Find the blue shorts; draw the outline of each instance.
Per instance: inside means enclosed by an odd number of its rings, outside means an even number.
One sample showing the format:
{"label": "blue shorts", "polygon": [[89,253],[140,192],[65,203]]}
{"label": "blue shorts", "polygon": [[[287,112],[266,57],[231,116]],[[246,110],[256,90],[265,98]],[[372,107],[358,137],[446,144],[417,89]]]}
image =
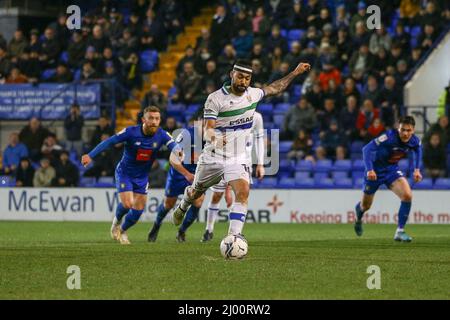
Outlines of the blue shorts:
{"label": "blue shorts", "polygon": [[117,167],[115,173],[116,187],[119,193],[126,192],[130,192],[147,195],[148,191],[148,176],[146,175],[139,177],[132,177],[121,169],[120,167]]}
{"label": "blue shorts", "polygon": [[365,172],[365,174],[363,186],[363,192],[366,194],[371,195],[375,193],[382,184],[385,184],[388,189],[392,183],[398,179],[404,177],[404,174],[398,169],[395,170],[391,170],[383,172],[379,172],[375,171],[377,175],[377,180],[373,181],[368,180],[367,177],[367,172]]}
{"label": "blue shorts", "polygon": [[191,184],[188,180],[184,179],[172,179],[169,174],[167,181],[166,180],[165,192],[165,196],[170,198],[177,197],[182,194],[184,193],[185,188],[191,185]]}

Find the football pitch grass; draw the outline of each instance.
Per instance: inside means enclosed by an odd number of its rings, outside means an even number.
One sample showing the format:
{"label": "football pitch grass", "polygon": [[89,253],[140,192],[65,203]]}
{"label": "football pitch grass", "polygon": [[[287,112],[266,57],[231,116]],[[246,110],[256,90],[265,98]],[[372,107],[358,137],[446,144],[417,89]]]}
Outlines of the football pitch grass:
{"label": "football pitch grass", "polygon": [[[254,299],[258,300],[287,299],[450,299],[450,225],[410,225],[407,230],[414,238],[413,243],[397,243],[393,241],[394,225],[365,225],[365,235],[358,239],[354,234],[352,225],[246,224],[244,233],[249,242],[249,253],[244,261],[225,261],[220,255],[219,244],[229,225],[224,223],[217,224],[213,241],[209,243],[199,243],[205,225],[197,223],[187,232],[187,243],[177,243],[175,239],[176,228],[167,222],[162,226],[157,243],[148,243],[146,239],[151,223],[141,222],[128,232],[132,245],[123,247],[109,238],[110,223],[63,222],[1,222],[0,223],[0,299],[240,299]],[[66,269],[72,265],[79,266],[81,274],[81,290],[68,290],[66,283],[69,276]],[[366,271],[370,265],[380,266],[381,276],[381,289],[367,289],[367,282],[371,274]]]}

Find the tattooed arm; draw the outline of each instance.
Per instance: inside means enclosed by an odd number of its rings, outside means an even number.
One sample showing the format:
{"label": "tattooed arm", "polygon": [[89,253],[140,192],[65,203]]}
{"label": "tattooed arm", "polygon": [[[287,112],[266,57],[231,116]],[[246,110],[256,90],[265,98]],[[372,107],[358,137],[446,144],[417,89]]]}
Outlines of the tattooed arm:
{"label": "tattooed arm", "polygon": [[290,73],[286,76],[281,79],[278,80],[263,88],[266,97],[267,96],[276,95],[282,92],[286,89],[296,76],[297,76],[307,71],[311,68],[310,64],[306,63],[299,63],[295,70]]}

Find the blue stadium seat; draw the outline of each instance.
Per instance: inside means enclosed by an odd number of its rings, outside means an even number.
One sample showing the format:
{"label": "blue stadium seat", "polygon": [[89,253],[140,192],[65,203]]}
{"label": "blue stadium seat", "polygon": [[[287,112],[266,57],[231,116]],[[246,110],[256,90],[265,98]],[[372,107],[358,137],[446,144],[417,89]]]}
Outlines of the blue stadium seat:
{"label": "blue stadium seat", "polygon": [[173,104],[169,103],[167,107],[167,111],[171,111],[184,112],[186,108],[186,106],[185,105],[181,103]]}
{"label": "blue stadium seat", "polygon": [[258,188],[274,188],[276,187],[278,183],[277,178],[272,177],[268,177],[261,180],[258,184]]}
{"label": "blue stadium seat", "polygon": [[354,160],[352,164],[352,170],[355,171],[364,171],[365,169],[364,161],[362,160]]}
{"label": "blue stadium seat", "polygon": [[450,178],[437,178],[435,182],[433,188],[433,189],[440,190],[450,190]]}
{"label": "blue stadium seat", "polygon": [[348,173],[345,171],[332,171],[332,176],[334,180],[339,179],[349,178],[348,177]]}
{"label": "blue stadium seat", "polygon": [[82,187],[94,187],[96,183],[95,178],[96,177],[81,177],[79,185]]}
{"label": "blue stadium seat", "polygon": [[292,173],[294,170],[294,166],[292,161],[287,159],[285,160],[280,160],[279,169],[280,172],[287,172]]}
{"label": "blue stadium seat", "polygon": [[295,178],[296,180],[309,179],[310,177],[310,173],[307,171],[299,171],[295,172]]}
{"label": "blue stadium seat", "polygon": [[364,143],[360,141],[355,141],[351,144],[350,151],[352,153],[362,153],[362,148],[364,147]]}
{"label": "blue stadium seat", "polygon": [[352,189],[353,188],[353,184],[352,179],[348,178],[340,178],[336,179],[335,177],[334,182],[334,184],[336,188],[348,189]]}
{"label": "blue stadium seat", "polygon": [[350,154],[350,158],[353,162],[355,160],[359,160],[363,159],[363,157],[362,153],[352,153]]}
{"label": "blue stadium seat", "polygon": [[114,178],[112,177],[100,177],[95,185],[97,187],[113,187],[115,186],[114,182]]}
{"label": "blue stadium seat", "polygon": [[60,56],[60,60],[65,63],[68,63],[69,58],[68,53],[69,52],[65,51],[63,52],[62,52]]}
{"label": "blue stadium seat", "polygon": [[177,88],[174,86],[173,86],[169,89],[168,94],[168,96],[169,98],[173,96],[177,91]]}
{"label": "blue stadium seat", "polygon": [[283,178],[279,179],[277,187],[282,188],[289,189],[291,189],[295,188],[296,184],[296,180],[293,178]]}
{"label": "blue stadium seat", "polygon": [[148,73],[153,71],[156,69],[158,62],[158,52],[155,50],[147,50],[140,53],[140,61],[141,71],[144,73]]}
{"label": "blue stadium seat", "polygon": [[301,29],[291,29],[290,31],[289,29],[287,36],[288,40],[300,40],[302,37],[305,31]]}
{"label": "blue stadium seat", "polygon": [[284,114],[275,114],[273,117],[273,122],[275,126],[275,127],[280,128],[283,126],[284,120]]}
{"label": "blue stadium seat", "polygon": [[292,147],[293,141],[280,141],[279,146],[279,152],[282,153],[286,153],[290,151]]}
{"label": "blue stadium seat", "polygon": [[356,189],[361,189],[363,185],[364,179],[362,178],[357,178],[359,179],[354,179],[353,182],[353,188]]}
{"label": "blue stadium seat", "polygon": [[284,29],[281,29],[280,32],[281,37],[286,38],[288,34],[288,30]]}
{"label": "blue stadium seat", "polygon": [[15,185],[15,179],[13,177],[7,176],[0,176],[0,187],[10,187]]}
{"label": "blue stadium seat", "polygon": [[291,105],[292,104],[286,103],[279,103],[275,105],[274,111],[273,111],[275,115],[278,114],[283,114],[283,115],[290,109]]}
{"label": "blue stadium seat", "polygon": [[364,177],[364,171],[352,171],[352,179],[354,180],[359,179],[363,179]]}
{"label": "blue stadium seat", "polygon": [[74,72],[74,80],[77,81],[81,80],[81,69],[76,69]]}
{"label": "blue stadium seat", "polygon": [[318,160],[316,163],[315,167],[314,165],[314,171],[317,172],[327,172],[331,171],[332,167],[332,161],[330,160]]}
{"label": "blue stadium seat", "polygon": [[315,181],[315,185],[317,188],[324,189],[330,189],[334,188],[334,184],[332,179],[328,178],[325,178]]}
{"label": "blue stadium seat", "polygon": [[311,161],[307,160],[302,160],[298,161],[295,167],[295,169],[296,171],[311,172],[313,168],[313,164]]}
{"label": "blue stadium seat", "polygon": [[200,108],[201,104],[191,104],[187,106],[186,112],[189,113],[193,113],[198,112],[196,111]]}
{"label": "blue stadium seat", "polygon": [[421,32],[421,27],[419,26],[415,26],[411,28],[410,32],[411,38],[418,38],[420,36]]}
{"label": "blue stadium seat", "polygon": [[257,108],[257,111],[264,115],[269,115],[269,116],[273,114],[273,104],[267,103],[262,103],[264,104],[259,104]]}
{"label": "blue stadium seat", "polygon": [[431,178],[425,178],[420,182],[418,183],[410,182],[411,187],[416,190],[424,190],[433,189],[433,182]]}
{"label": "blue stadium seat", "polygon": [[352,165],[351,160],[336,160],[333,165],[333,171],[350,171],[352,167]]}
{"label": "blue stadium seat", "polygon": [[310,178],[304,178],[306,179],[296,180],[296,185],[295,183],[296,188],[307,189],[314,188],[315,186],[315,184],[314,179]]}
{"label": "blue stadium seat", "polygon": [[49,79],[54,75],[56,74],[56,69],[48,69],[44,70],[41,76],[42,80],[44,80],[44,81]]}
{"label": "blue stadium seat", "polygon": [[313,174],[313,178],[316,182],[323,179],[328,178],[329,178],[329,177],[328,173],[322,172],[317,172]]}

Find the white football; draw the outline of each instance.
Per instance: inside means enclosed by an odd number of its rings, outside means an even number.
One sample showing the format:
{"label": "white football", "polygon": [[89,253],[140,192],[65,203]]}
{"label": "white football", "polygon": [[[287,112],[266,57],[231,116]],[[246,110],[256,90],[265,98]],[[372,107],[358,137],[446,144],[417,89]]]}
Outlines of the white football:
{"label": "white football", "polygon": [[227,259],[234,260],[243,259],[247,255],[248,249],[248,244],[246,240],[243,236],[239,235],[227,235],[221,242],[220,246],[220,250],[223,257]]}

